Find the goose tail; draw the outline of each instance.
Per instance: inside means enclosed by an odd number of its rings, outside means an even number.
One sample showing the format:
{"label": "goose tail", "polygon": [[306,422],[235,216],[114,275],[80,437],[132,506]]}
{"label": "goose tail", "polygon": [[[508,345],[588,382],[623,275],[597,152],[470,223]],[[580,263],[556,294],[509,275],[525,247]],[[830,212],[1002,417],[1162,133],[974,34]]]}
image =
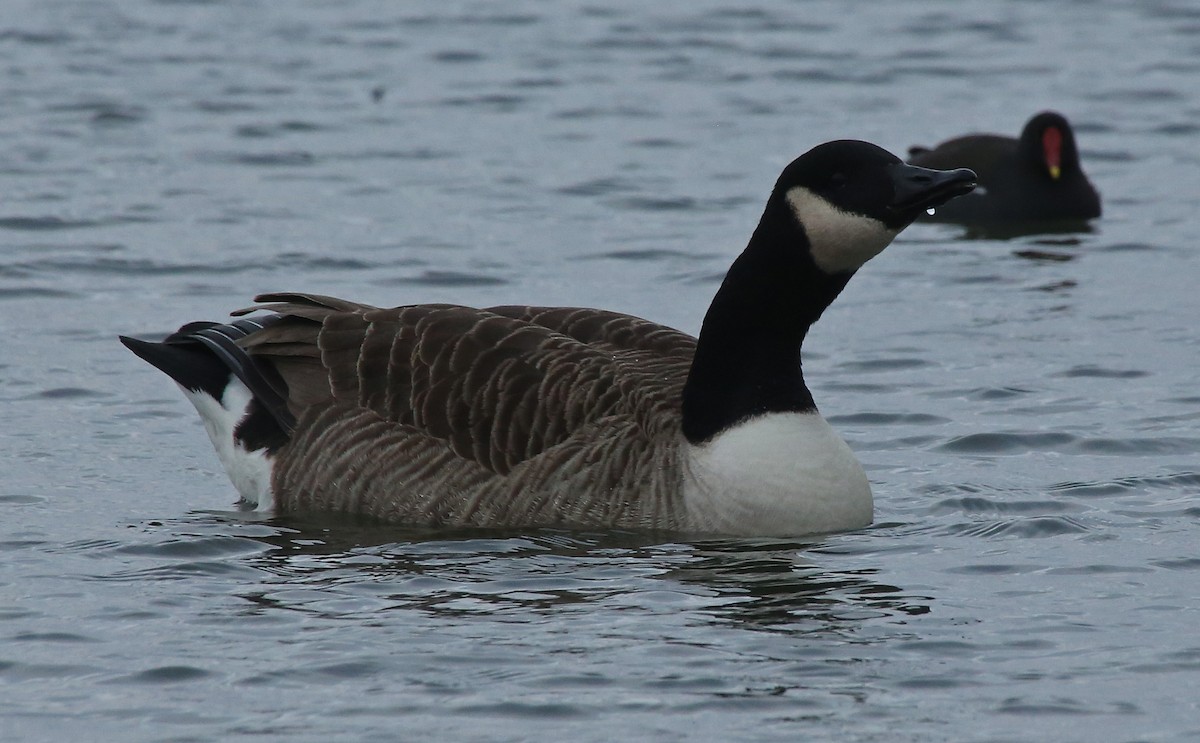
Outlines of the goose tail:
{"label": "goose tail", "polygon": [[270,366],[257,362],[238,345],[238,340],[276,321],[274,317],[241,320],[227,325],[208,322],[190,323],[158,343],[121,335],[120,341],[137,356],[166,374],[178,385],[197,410],[221,462],[239,492],[243,504],[249,508],[268,509],[272,506],[271,477],[276,451],[288,441],[296,421],[288,409],[286,385]]}

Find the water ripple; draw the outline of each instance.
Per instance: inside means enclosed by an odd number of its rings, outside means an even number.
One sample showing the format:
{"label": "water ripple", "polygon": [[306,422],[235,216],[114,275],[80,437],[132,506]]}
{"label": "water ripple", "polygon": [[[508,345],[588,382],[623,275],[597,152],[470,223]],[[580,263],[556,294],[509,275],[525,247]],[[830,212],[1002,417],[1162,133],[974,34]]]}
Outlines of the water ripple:
{"label": "water ripple", "polygon": [[100,390],[76,387],[61,387],[42,390],[24,399],[44,399],[61,400],[99,398],[111,397],[112,393]]}
{"label": "water ripple", "polygon": [[855,374],[859,374],[910,370],[930,366],[931,362],[924,359],[912,357],[895,357],[857,361],[843,362],[836,365],[839,370]]}
{"label": "water ripple", "polygon": [[527,96],[512,94],[489,93],[470,96],[454,96],[441,99],[438,104],[453,107],[465,107],[486,109],[494,113],[506,113],[515,111],[523,106],[531,99]]}
{"label": "water ripple", "polygon": [[1054,514],[1079,508],[1067,502],[1043,499],[1035,500],[1031,499],[1007,500],[969,496],[941,499],[930,508],[935,512],[947,511],[971,514]]}
{"label": "water ripple", "polygon": [[213,672],[193,666],[183,665],[169,665],[156,667],[132,674],[115,678],[111,680],[116,683],[148,684],[154,686],[162,684],[169,684],[195,681],[204,679],[214,675]]}
{"label": "water ripple", "polygon": [[609,259],[634,262],[648,262],[678,259],[690,261],[713,257],[709,255],[700,255],[683,251],[664,249],[647,248],[607,251],[579,256],[578,260],[586,260]]}
{"label": "water ripple", "polygon": [[948,534],[989,538],[998,537],[1042,538],[1072,534],[1080,534],[1089,532],[1088,527],[1076,520],[1065,516],[1036,516],[1023,518],[999,520],[980,523],[958,524],[946,527],[941,531]]}
{"label": "water ripple", "polygon": [[58,30],[54,31],[31,30],[11,28],[0,30],[0,43],[13,42],[37,46],[46,45],[62,45],[70,43],[76,38],[67,32]]}
{"label": "water ripple", "polygon": [[607,177],[590,179],[556,189],[558,193],[567,195],[589,197],[602,196],[621,192],[636,191],[645,185],[632,180],[619,178]]}
{"label": "water ripple", "polygon": [[264,547],[258,540],[227,536],[204,536],[173,539],[154,543],[121,545],[112,550],[117,553],[122,554],[168,558],[213,558],[261,553]]}
{"label": "water ripple", "polygon": [[146,258],[118,258],[86,256],[77,258],[50,258],[12,264],[5,268],[15,275],[35,276],[45,274],[56,276],[75,274],[95,274],[125,276],[131,275],[154,276],[192,276],[200,274],[224,274],[245,272],[261,268],[260,264],[219,262],[209,263],[174,263]]}
{"label": "water ripple", "polygon": [[1200,450],[1200,438],[1192,437],[1164,436],[1149,438],[1145,437],[1109,438],[1088,438],[1078,442],[1076,450],[1080,452],[1111,456],[1132,455],[1130,456],[1163,454],[1193,455]]}
{"label": "water ripple", "polygon": [[967,454],[1010,454],[1059,449],[1078,441],[1078,437],[1071,434],[1052,432],[990,432],[964,435],[947,441],[938,448],[944,451]]}
{"label": "water ripple", "polygon": [[1093,365],[1079,365],[1052,376],[1068,378],[1097,378],[1120,379],[1132,379],[1148,376],[1149,372],[1141,370],[1127,370],[1109,369]]}
{"label": "water ripple", "polygon": [[305,167],[313,165],[317,162],[317,158],[313,153],[302,150],[283,150],[271,152],[205,152],[196,154],[196,158],[203,162],[218,164],[232,164],[259,167]]}
{"label": "water ripple", "polygon": [[8,639],[18,642],[41,642],[74,644],[75,643],[92,643],[100,641],[95,638],[70,632],[20,632],[13,635]]}
{"label": "water ripple", "polygon": [[67,219],[55,216],[40,216],[34,217],[22,216],[0,218],[0,229],[5,229],[23,231],[43,231],[80,229],[97,227],[115,222],[107,220],[91,220]]}
{"label": "water ripple", "polygon": [[1200,492],[1200,472],[1183,472],[1152,476],[1134,476],[1108,480],[1068,482],[1053,486],[1052,491],[1075,496],[1109,496],[1158,490],[1173,491],[1191,491]]}
{"label": "water ripple", "polygon": [[950,419],[940,416],[918,413],[899,413],[866,412],[862,413],[826,416],[830,423],[841,425],[937,425],[951,423]]}
{"label": "water ripple", "polygon": [[381,285],[416,285],[442,287],[483,286],[496,286],[510,283],[508,279],[472,272],[429,270],[418,276],[376,280],[374,283]]}
{"label": "water ripple", "polygon": [[78,298],[83,296],[79,293],[66,290],[44,287],[0,287],[0,299],[6,300],[13,299],[36,298],[63,299]]}
{"label": "water ripple", "polygon": [[274,138],[295,133],[309,133],[326,131],[331,128],[316,123],[301,121],[284,121],[270,124],[246,124],[238,126],[235,131],[237,137],[257,139],[264,138]]}

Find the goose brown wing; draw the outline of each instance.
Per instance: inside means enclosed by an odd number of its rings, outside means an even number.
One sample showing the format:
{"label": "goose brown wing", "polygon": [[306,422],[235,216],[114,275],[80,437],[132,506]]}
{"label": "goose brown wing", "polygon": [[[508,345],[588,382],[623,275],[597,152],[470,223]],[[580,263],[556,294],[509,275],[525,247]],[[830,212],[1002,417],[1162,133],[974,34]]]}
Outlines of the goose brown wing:
{"label": "goose brown wing", "polygon": [[521,306],[500,306],[487,308],[488,312],[539,325],[597,348],[614,351],[642,350],[655,353],[666,359],[691,362],[697,339],[682,332],[634,316],[608,311],[584,308]]}
{"label": "goose brown wing", "polygon": [[488,307],[489,312],[538,325],[574,339],[579,342],[610,355],[622,372],[620,376],[623,393],[638,402],[639,407],[648,412],[647,421],[656,421],[664,426],[677,426],[681,393],[694,356],[696,339],[686,333],[637,317],[615,312],[584,308],[521,306]]}
{"label": "goose brown wing", "polygon": [[588,424],[612,415],[625,415],[639,421],[652,421],[662,405],[651,391],[640,388],[642,378],[652,377],[677,411],[667,419],[677,420],[678,394],[687,371],[681,339],[666,335],[655,338],[646,321],[610,313],[606,323],[586,323],[579,311],[545,310],[527,317],[507,308],[485,310],[449,305],[420,305],[383,309],[315,295],[271,294],[255,298],[261,304],[238,313],[261,309],[279,314],[283,319],[238,342],[255,358],[270,361],[288,385],[289,403],[298,419],[309,409],[353,405],[397,426],[407,426],[445,442],[455,453],[500,474],[566,439]]}

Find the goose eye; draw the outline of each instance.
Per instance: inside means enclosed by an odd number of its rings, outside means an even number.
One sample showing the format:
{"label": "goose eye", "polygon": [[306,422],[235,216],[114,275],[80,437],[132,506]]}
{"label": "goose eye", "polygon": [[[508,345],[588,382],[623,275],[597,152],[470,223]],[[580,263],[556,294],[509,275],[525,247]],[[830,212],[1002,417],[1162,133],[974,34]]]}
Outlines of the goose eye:
{"label": "goose eye", "polygon": [[847,184],[848,180],[847,176],[840,172],[833,175],[830,180],[830,184],[833,189],[841,189]]}

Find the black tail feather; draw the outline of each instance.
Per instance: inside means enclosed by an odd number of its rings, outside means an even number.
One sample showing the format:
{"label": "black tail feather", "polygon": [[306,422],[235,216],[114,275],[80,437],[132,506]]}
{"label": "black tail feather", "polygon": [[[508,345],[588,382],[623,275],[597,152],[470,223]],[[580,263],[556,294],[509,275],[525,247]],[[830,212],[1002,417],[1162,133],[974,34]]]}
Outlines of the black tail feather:
{"label": "black tail feather", "polygon": [[259,363],[236,344],[237,340],[278,321],[278,315],[259,318],[246,318],[227,324],[204,322],[189,323],[158,343],[121,336],[120,341],[135,354],[162,371],[185,388],[205,392],[220,401],[231,373],[243,382],[285,435],[289,435],[295,428],[295,418],[287,406],[287,385],[277,372],[267,364]]}

